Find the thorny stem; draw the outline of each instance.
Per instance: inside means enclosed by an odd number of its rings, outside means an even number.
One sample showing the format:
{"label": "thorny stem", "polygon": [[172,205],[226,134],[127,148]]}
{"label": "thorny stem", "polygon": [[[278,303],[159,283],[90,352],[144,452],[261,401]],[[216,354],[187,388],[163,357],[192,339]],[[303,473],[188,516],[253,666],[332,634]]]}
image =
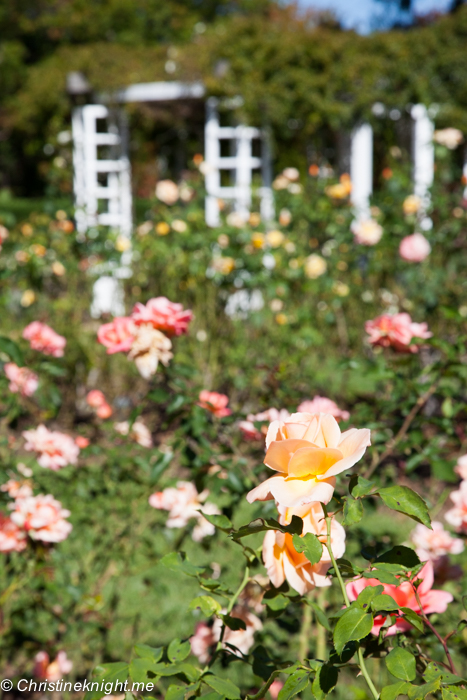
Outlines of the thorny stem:
{"label": "thorny stem", "polygon": [[427,617],[423,610],[422,604],[419,596],[417,588],[412,584],[415,595],[418,604],[420,609],[420,615],[427,626],[433,633],[441,643],[445,652],[449,665],[451,671],[454,675],[458,675],[456,670],[445,639],[440,635],[432,624]]}
{"label": "thorny stem", "polygon": [[[350,607],[350,602],[343,579],[332,550],[331,539],[331,524],[332,520],[328,513],[325,505],[321,503],[323,510],[327,528],[327,540],[326,545],[330,556],[331,562],[337,577],[345,603],[345,607]],[[366,667],[361,647],[357,643],[358,647],[358,664],[363,675],[372,693],[375,700],[379,700],[379,694],[375,687]]]}

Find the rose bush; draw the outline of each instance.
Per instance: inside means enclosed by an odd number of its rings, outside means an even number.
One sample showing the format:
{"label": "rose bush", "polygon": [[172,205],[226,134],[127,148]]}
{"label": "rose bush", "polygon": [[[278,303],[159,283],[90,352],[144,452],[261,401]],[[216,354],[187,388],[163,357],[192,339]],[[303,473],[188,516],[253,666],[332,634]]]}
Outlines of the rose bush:
{"label": "rose bush", "polygon": [[8,229],[0,254],[0,306],[3,322],[0,340],[0,530],[3,670],[5,675],[86,678],[94,667],[100,681],[116,676],[155,684],[154,697],[180,698],[301,697],[375,698],[418,697],[462,698],[467,638],[464,625],[466,506],[466,308],[463,270],[467,262],[467,224],[458,165],[449,154],[439,161],[429,211],[432,227],[422,229],[431,251],[425,262],[400,258],[401,243],[418,232],[420,203],[411,196],[407,178],[394,157],[372,204],[371,223],[358,229],[349,201],[351,181],[334,179],[316,164],[306,179],[289,167],[274,181],[278,221],[268,229],[255,211],[246,222],[225,207],[220,228],[206,231],[197,172],[188,183],[160,188],[158,199],[147,203],[132,240],[132,277],[124,281],[126,317],[90,317],[92,285],[103,264],[118,265],[121,241],[100,229],[77,235],[69,212],[49,210],[24,217],[0,208],[1,223]]}

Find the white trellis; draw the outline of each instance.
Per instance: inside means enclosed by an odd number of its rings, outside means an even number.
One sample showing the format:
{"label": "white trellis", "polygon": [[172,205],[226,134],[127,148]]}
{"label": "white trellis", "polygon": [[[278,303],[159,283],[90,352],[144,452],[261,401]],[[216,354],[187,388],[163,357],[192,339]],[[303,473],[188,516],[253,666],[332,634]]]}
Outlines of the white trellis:
{"label": "white trellis", "polygon": [[[423,215],[429,205],[429,188],[433,185],[434,173],[434,151],[433,140],[434,126],[428,110],[424,105],[419,104],[412,107],[411,114],[413,125],[412,151],[414,192],[422,201],[421,215]],[[351,135],[350,172],[352,187],[351,201],[359,218],[367,218],[369,214],[370,197],[373,190],[373,131],[370,124],[364,123],[355,128]],[[382,104],[377,113],[379,116],[385,112]],[[430,226],[430,221],[425,217],[425,222]]]}
{"label": "white trellis", "polygon": [[[112,114],[105,105],[87,105],[73,109],[72,121],[74,175],[75,215],[78,232],[83,233],[96,226],[107,226],[118,231],[120,235],[130,238],[132,230],[132,202],[130,165],[127,152],[126,123],[124,113]],[[128,266],[132,254],[128,251],[122,255],[121,264],[101,266],[93,271],[101,276],[94,283],[91,316],[98,317],[103,313],[110,313],[118,316],[124,314],[123,291],[120,280],[132,274]],[[98,131],[98,125],[103,123],[106,131]],[[100,149],[105,149],[104,155]]]}
{"label": "white trellis", "polygon": [[[208,226],[215,227],[220,223],[219,199],[233,201],[235,211],[246,220],[249,214],[252,198],[252,176],[254,170],[261,169],[262,184],[259,190],[261,215],[264,221],[271,221],[274,216],[273,196],[271,186],[271,174],[270,155],[267,134],[259,129],[243,125],[231,126],[220,126],[218,110],[218,102],[214,97],[207,100],[206,111],[205,140],[205,181],[206,189],[205,218]],[[233,172],[233,184],[229,186],[221,186],[221,170]],[[261,157],[253,157],[252,143],[254,139],[259,139],[261,143]],[[221,141],[230,141],[231,156],[221,156]]]}

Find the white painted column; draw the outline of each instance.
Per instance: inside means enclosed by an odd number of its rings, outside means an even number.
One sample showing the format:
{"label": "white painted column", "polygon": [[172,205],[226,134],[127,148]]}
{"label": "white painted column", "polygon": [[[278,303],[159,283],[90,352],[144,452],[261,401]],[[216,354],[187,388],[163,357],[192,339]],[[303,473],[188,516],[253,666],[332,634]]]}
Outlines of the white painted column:
{"label": "white painted column", "polygon": [[373,131],[370,124],[365,123],[356,127],[351,134],[350,161],[350,174],[352,186],[351,201],[355,209],[357,218],[362,219],[368,219],[370,216],[370,197],[373,191]]}
{"label": "white painted column", "polygon": [[430,202],[429,188],[432,186],[434,178],[434,146],[433,141],[434,127],[433,123],[428,114],[427,108],[423,104],[418,104],[413,107],[411,111],[413,121],[413,168],[414,194],[422,199],[422,208],[425,212]]}
{"label": "white painted column", "polygon": [[252,173],[251,165],[252,153],[252,140],[249,133],[249,128],[241,125],[236,128],[236,158],[235,185],[237,192],[235,203],[235,209],[242,217],[246,221],[249,216],[251,204],[251,195]]}
{"label": "white painted column", "polygon": [[220,158],[219,125],[219,118],[217,108],[217,100],[214,98],[209,98],[206,104],[205,147],[205,185],[206,189],[205,212],[205,216],[206,224],[211,227],[215,227],[219,225],[220,221],[218,200],[220,185],[220,174],[218,163]]}

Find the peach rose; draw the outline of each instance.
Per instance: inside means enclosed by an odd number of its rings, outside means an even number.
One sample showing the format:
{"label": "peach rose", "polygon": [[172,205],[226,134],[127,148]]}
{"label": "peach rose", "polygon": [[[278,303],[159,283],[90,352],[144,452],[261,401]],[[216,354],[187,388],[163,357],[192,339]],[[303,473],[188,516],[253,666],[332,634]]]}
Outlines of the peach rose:
{"label": "peach rose", "polygon": [[362,457],[370,443],[370,429],[350,429],[341,434],[338,424],[334,417],[328,414],[295,413],[285,421],[275,421],[270,425],[266,439],[267,450],[264,463],[279,474],[268,479],[247,494],[248,502],[275,499],[281,507],[296,507],[318,501],[328,503],[332,498],[337,474],[352,467]]}
{"label": "peach rose", "polygon": [[212,413],[217,417],[224,417],[230,415],[232,411],[227,405],[229,400],[228,396],[215,392],[211,392],[204,390],[199,393],[199,400],[197,404],[199,406],[206,409]]}
{"label": "peach rose", "polygon": [[[401,608],[407,607],[420,614],[420,607],[416,599],[413,584],[409,581],[402,583],[398,586],[391,584],[382,584],[376,579],[362,579],[345,584],[350,601],[354,601],[362,590],[368,586],[383,585],[385,594],[390,595]],[[439,590],[432,590],[434,579],[432,562],[427,562],[414,579],[422,581],[418,588],[418,594],[425,614],[436,613],[443,613],[447,608],[448,603],[452,602],[453,597],[450,593]],[[407,631],[412,628],[411,624],[395,614],[390,614],[394,624],[388,628],[386,635],[388,636]],[[381,628],[385,621],[385,617],[377,615],[374,619],[374,625],[371,631],[373,635],[378,635]]]}
{"label": "peach rose", "polygon": [[5,553],[14,551],[17,552],[23,551],[26,547],[26,533],[21,529],[8,517],[1,513],[0,514],[0,551]]}
{"label": "peach rose", "polygon": [[409,236],[404,237],[401,242],[399,248],[399,253],[401,258],[409,262],[421,262],[427,258],[431,251],[431,247],[428,241],[423,234],[417,232]]}
{"label": "peach rose", "polygon": [[410,195],[406,197],[403,203],[403,211],[405,215],[409,216],[417,213],[421,207],[422,203],[421,199],[416,195]]}
{"label": "peach rose", "polygon": [[32,349],[54,357],[62,357],[64,354],[64,349],[66,345],[66,339],[58,334],[51,328],[42,322],[34,321],[26,327],[23,331],[22,337],[30,342],[30,346]]}
{"label": "peach rose", "polygon": [[172,181],[167,179],[168,180],[162,180],[157,183],[155,190],[155,194],[158,199],[164,203],[171,206],[176,203],[179,198],[179,188],[176,183]]}
{"label": "peach rose", "polygon": [[418,353],[420,346],[416,344],[411,344],[412,339],[416,337],[426,339],[431,337],[432,333],[428,331],[427,323],[414,323],[408,313],[398,313],[393,315],[388,314],[384,314],[376,318],[365,323],[365,329],[369,336],[369,340],[370,344],[383,347],[391,347],[400,352],[405,352]]}
{"label": "peach rose", "polygon": [[160,331],[155,329],[152,325],[144,324],[136,328],[135,335],[131,349],[128,355],[128,360],[134,360],[136,366],[141,376],[147,380],[154,375],[160,362],[166,366],[168,365],[173,355],[171,351],[172,345],[171,340]]}
{"label": "peach rose", "polygon": [[9,362],[4,365],[5,374],[10,381],[9,390],[13,393],[21,393],[22,396],[32,396],[38,388],[39,381],[37,375],[26,367],[18,367],[15,363]]}
{"label": "peach rose", "polygon": [[30,485],[28,481],[19,481],[11,479],[4,484],[0,486],[0,490],[7,493],[12,498],[18,498],[23,497],[32,496],[33,492]]}
{"label": "peach rose", "polygon": [[455,491],[450,494],[450,497],[454,504],[454,507],[449,510],[445,515],[446,521],[458,532],[467,533],[467,481],[461,481],[459,490]]}
{"label": "peach rose", "polygon": [[450,150],[453,150],[459,146],[464,141],[464,137],[462,133],[459,129],[451,127],[435,131],[432,140],[439,144],[444,146]]}
{"label": "peach rose", "polygon": [[383,229],[376,221],[372,219],[352,222],[351,229],[354,235],[354,239],[356,243],[368,246],[376,245],[381,239],[383,234]]}
{"label": "peach rose", "polygon": [[328,398],[316,395],[312,400],[305,400],[298,406],[297,411],[299,413],[326,413],[331,415],[338,420],[348,420],[350,416],[349,412],[339,408],[335,402]]}
{"label": "peach rose", "polygon": [[103,419],[107,419],[111,417],[113,413],[113,409],[112,408],[108,403],[104,403],[96,410],[96,414],[99,418]]}
{"label": "peach rose", "polygon": [[75,443],[80,449],[84,449],[88,447],[90,443],[89,439],[83,436],[77,436],[75,439]]}
{"label": "peach rose", "polygon": [[266,426],[261,426],[261,431],[257,430],[254,424],[255,422],[269,423],[275,420],[285,420],[290,417],[290,413],[285,409],[278,410],[274,408],[271,408],[257,414],[249,414],[246,421],[242,421],[238,424],[244,438],[248,440],[260,440],[266,435],[267,431]]}
{"label": "peach rose", "polygon": [[149,300],[146,304],[138,303],[134,306],[131,317],[136,325],[146,324],[150,324],[156,329],[165,333],[170,336],[174,335],[178,336],[188,332],[188,324],[193,319],[193,314],[191,310],[184,310],[182,304],[169,301],[166,297],[157,297]]}
{"label": "peach rose", "polygon": [[112,322],[100,326],[97,336],[98,342],[107,347],[107,354],[113,354],[119,352],[126,352],[130,350],[133,342],[135,330],[133,320],[129,317],[115,317]]}
{"label": "peach rose", "polygon": [[25,450],[39,452],[38,462],[42,467],[51,469],[55,471],[70,464],[76,465],[80,450],[78,446],[72,438],[65,434],[57,431],[50,431],[43,425],[39,425],[36,429],[25,431],[21,434],[26,439]]}
{"label": "peach rose", "polygon": [[35,663],[33,673],[36,678],[40,680],[44,680],[52,682],[61,680],[65,674],[67,674],[73,669],[73,664],[64,651],[60,651],[54,661],[50,662],[49,655],[44,651],[39,651],[34,658]]}
{"label": "peach rose", "polygon": [[[311,505],[298,508],[279,509],[283,513],[279,519],[282,524],[289,523],[293,514],[303,518],[303,534],[310,533],[317,535],[324,546],[321,561],[312,566],[303,553],[298,553],[294,547],[292,536],[286,533],[271,530],[266,533],[263,545],[263,560],[272,584],[277,588],[281,586],[286,579],[292,588],[302,595],[317,587],[329,586],[331,583],[326,574],[331,565],[330,555],[325,545],[327,537],[327,530],[322,508],[320,503],[312,503]],[[331,528],[331,545],[336,558],[342,557],[345,551],[345,532],[343,527],[333,518]]]}
{"label": "peach rose", "polygon": [[86,397],[86,401],[89,406],[93,408],[98,408],[107,402],[102,391],[98,390],[92,390],[88,392]]}
{"label": "peach rose", "polygon": [[32,539],[46,542],[55,543],[60,542],[66,539],[72,530],[72,525],[64,519],[70,516],[70,511],[63,509],[60,502],[54,499],[52,495],[40,494],[34,497],[18,498],[12,506],[12,511],[11,520],[19,527],[24,529]]}
{"label": "peach rose", "polygon": [[464,543],[462,539],[452,537],[450,533],[445,530],[442,523],[437,521],[432,521],[432,530],[421,524],[417,525],[411,535],[411,539],[416,548],[416,551],[421,561],[430,561],[435,562],[442,556],[449,554],[460,554],[464,549]]}

